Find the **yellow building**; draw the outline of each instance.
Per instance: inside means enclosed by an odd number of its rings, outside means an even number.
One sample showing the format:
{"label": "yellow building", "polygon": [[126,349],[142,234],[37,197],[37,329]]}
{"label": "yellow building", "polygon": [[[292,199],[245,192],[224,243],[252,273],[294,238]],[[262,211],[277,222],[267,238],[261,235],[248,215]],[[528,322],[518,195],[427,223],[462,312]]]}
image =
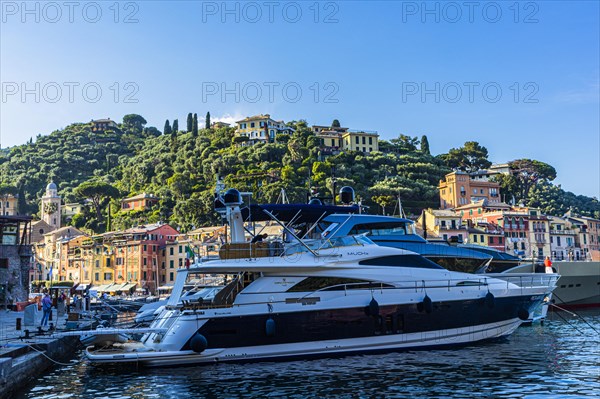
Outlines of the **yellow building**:
{"label": "yellow building", "polygon": [[187,256],[186,247],[192,247],[191,240],[178,238],[177,240],[171,241],[167,241],[163,249],[163,253],[160,271],[160,281],[161,285],[173,286],[178,269],[186,266],[186,260]]}
{"label": "yellow building", "polygon": [[248,117],[236,122],[237,128],[235,133],[236,137],[247,137],[248,143],[251,144],[262,142],[266,143],[275,141],[277,134],[290,134],[294,132],[294,129],[286,125],[283,120],[277,121],[271,118],[270,114],[261,114],[254,116]]}
{"label": "yellow building", "polygon": [[113,283],[115,280],[115,249],[109,244],[110,238],[115,234],[111,232],[90,237],[83,241],[82,245],[84,256],[84,265],[90,269],[90,283],[95,286]]}
{"label": "yellow building", "polygon": [[346,127],[333,127],[329,126],[313,125],[310,130],[321,140],[321,152],[325,155],[334,155],[342,151],[359,151],[364,153],[368,153],[379,150],[378,141],[379,135],[375,132],[352,130]]}
{"label": "yellow building", "polygon": [[85,250],[81,243],[90,239],[86,236],[78,236],[73,238],[68,239],[63,242],[63,249],[61,256],[61,273],[65,278],[66,281],[72,281],[77,284],[88,284],[91,282],[92,274],[92,269],[90,264],[86,261]]}
{"label": "yellow building", "polygon": [[84,236],[84,233],[74,227],[68,226],[50,232],[43,235],[43,239],[33,245],[35,264],[30,276],[32,281],[46,280],[63,281],[67,281],[67,273],[69,242],[73,239],[80,236]]}
{"label": "yellow building", "polygon": [[365,153],[369,153],[375,151],[379,151],[378,143],[378,139],[379,135],[375,132],[353,131],[348,131],[341,134],[342,142],[342,150],[349,151],[359,151]]}
{"label": "yellow building", "polygon": [[486,222],[482,222],[468,227],[468,243],[493,248],[503,252],[505,251],[505,238],[503,230],[499,226]]}
{"label": "yellow building", "polygon": [[452,237],[456,237],[461,243],[467,239],[468,235],[467,229],[463,225],[461,215],[450,210],[425,209],[422,213],[417,221],[417,225],[422,227],[425,226],[428,238],[440,238],[446,241]]}
{"label": "yellow building", "polygon": [[18,214],[18,195],[7,194],[0,197],[0,215],[13,215],[13,216]]}
{"label": "yellow building", "polygon": [[81,214],[86,206],[82,204],[78,203],[69,203],[62,206],[61,213],[63,219],[66,223],[70,223],[70,222],[75,215],[80,214]]}
{"label": "yellow building", "polygon": [[530,208],[526,208],[529,214],[529,232],[530,246],[532,253],[532,257],[542,261],[547,256],[551,256],[550,227],[550,222],[547,216],[543,215],[538,209]]}

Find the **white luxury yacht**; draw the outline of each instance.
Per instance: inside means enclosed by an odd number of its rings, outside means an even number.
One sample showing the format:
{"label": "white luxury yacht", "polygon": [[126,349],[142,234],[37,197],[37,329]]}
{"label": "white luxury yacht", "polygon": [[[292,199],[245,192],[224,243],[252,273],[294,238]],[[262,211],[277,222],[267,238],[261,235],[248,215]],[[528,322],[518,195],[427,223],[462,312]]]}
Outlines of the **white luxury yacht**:
{"label": "white luxury yacht", "polygon": [[[220,259],[194,263],[189,269],[180,269],[171,297],[165,307],[139,341],[86,348],[86,356],[92,363],[103,364],[132,363],[148,366],[192,365],[229,361],[251,361],[259,359],[281,359],[460,345],[506,336],[512,333],[554,287],[558,278],[557,274],[540,274],[529,279],[503,280],[488,276],[449,271],[414,252],[377,245],[363,235],[313,240],[299,240],[284,247],[278,242],[246,243],[240,207],[242,196],[235,190],[229,190],[215,202],[230,226],[232,241],[221,248]],[[180,299],[186,280],[199,275],[230,275],[231,280],[212,300],[190,302]]]}

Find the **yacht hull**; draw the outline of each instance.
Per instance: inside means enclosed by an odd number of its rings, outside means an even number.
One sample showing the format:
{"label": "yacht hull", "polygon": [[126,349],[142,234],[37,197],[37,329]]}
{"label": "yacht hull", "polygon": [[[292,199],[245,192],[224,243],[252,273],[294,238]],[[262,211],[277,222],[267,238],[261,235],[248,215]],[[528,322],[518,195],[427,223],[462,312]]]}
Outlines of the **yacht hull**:
{"label": "yacht hull", "polygon": [[86,354],[90,362],[98,364],[113,364],[134,363],[148,367],[158,367],[208,364],[222,362],[248,362],[260,360],[286,360],[310,357],[323,357],[350,354],[378,352],[385,352],[453,346],[457,346],[494,339],[509,335],[523,322],[518,317],[508,320],[475,326],[405,334],[398,334],[346,339],[320,341],[302,342],[283,344],[208,349],[201,353],[196,353],[191,350],[158,352],[153,351],[139,352],[122,352],[116,353],[86,350]]}
{"label": "yacht hull", "polygon": [[[494,298],[492,302],[481,296],[463,300],[434,301],[428,309],[421,303],[390,304],[378,306],[375,315],[369,306],[331,309],[326,308],[302,311],[244,314],[232,312],[227,316],[215,316],[208,314],[198,317],[190,313],[182,314],[179,322],[173,322],[180,331],[187,331],[186,340],[180,343],[179,350],[161,350],[146,346],[116,345],[112,348],[96,350],[90,346],[85,353],[90,362],[98,364],[134,363],[151,367],[203,364],[218,362],[242,362],[271,359],[282,359],[415,349],[464,345],[509,335],[526,319],[529,312],[541,303],[545,295],[537,290],[531,290],[529,295]],[[192,349],[192,338],[200,334],[207,342],[205,349],[197,354]],[[270,322],[273,328],[269,331],[266,327]]]}
{"label": "yacht hull", "polygon": [[[600,262],[596,261],[556,261],[553,266],[561,276],[553,293],[553,298],[555,304],[564,308],[572,308],[595,307],[600,306]],[[531,272],[534,267],[530,264],[523,264],[508,271],[507,273],[522,273]]]}

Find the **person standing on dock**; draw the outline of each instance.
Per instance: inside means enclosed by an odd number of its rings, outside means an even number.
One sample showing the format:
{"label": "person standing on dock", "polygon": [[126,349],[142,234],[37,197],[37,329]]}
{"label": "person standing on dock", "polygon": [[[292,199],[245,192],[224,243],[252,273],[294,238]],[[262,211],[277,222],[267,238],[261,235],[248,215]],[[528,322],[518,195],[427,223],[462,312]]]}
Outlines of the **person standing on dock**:
{"label": "person standing on dock", "polygon": [[52,301],[50,297],[46,291],[42,300],[42,304],[43,316],[41,321],[41,325],[42,327],[47,325],[50,315],[52,308]]}
{"label": "person standing on dock", "polygon": [[553,273],[552,265],[552,261],[550,259],[547,255],[544,261],[545,271],[547,273]]}

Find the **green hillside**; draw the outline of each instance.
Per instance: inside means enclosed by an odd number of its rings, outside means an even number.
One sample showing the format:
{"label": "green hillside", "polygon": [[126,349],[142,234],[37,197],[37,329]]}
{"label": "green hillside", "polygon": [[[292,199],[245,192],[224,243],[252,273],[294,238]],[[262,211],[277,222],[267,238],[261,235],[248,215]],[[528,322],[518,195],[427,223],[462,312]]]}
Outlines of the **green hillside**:
{"label": "green hillside", "polygon": [[[303,121],[289,123],[297,131],[291,136],[278,136],[277,143],[244,146],[235,139],[232,128],[199,129],[195,126],[188,132],[171,131],[163,134],[155,128],[146,126],[144,118],[138,115],[127,115],[117,129],[94,133],[91,124],[74,124],[23,145],[0,151],[0,172],[1,190],[20,194],[20,206],[29,214],[37,214],[41,197],[48,182],[52,180],[57,183],[65,202],[79,202],[92,198],[92,206],[72,220],[73,225],[98,232],[129,227],[134,224],[161,221],[169,222],[183,231],[217,222],[212,208],[216,175],[224,176],[227,186],[254,193],[253,202],[275,202],[283,187],[292,202],[305,202],[311,189],[324,197],[330,196],[335,182],[338,191],[344,185],[353,186],[364,205],[370,206],[370,213],[391,212],[400,193],[405,210],[416,214],[425,207],[437,207],[439,203],[437,185],[440,179],[453,168],[469,171],[489,166],[487,149],[472,141],[438,156],[429,155],[429,144],[425,135],[421,139],[402,135],[390,141],[380,140],[380,152],[367,153],[347,152],[324,159],[319,149],[320,142]],[[551,183],[557,173],[551,166],[537,161],[521,160],[513,162],[514,175],[500,179],[503,194],[525,204],[539,207],[551,214],[561,215],[570,209],[583,215],[600,217],[600,206],[597,200],[567,192]],[[120,212],[120,198],[142,193],[150,193],[162,199],[153,209],[143,212]],[[107,219],[109,203],[111,217]]]}

